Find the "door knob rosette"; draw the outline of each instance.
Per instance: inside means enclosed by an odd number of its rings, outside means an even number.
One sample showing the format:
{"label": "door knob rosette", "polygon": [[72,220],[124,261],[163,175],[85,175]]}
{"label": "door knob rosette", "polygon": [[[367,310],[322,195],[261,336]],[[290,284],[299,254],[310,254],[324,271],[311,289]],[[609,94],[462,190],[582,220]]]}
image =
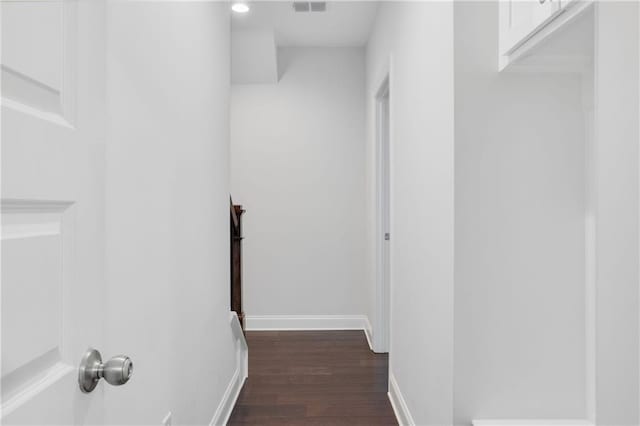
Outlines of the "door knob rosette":
{"label": "door knob rosette", "polygon": [[99,351],[90,347],[83,357],[79,367],[78,378],[79,385],[82,392],[88,393],[94,390],[101,378],[104,378],[107,383],[116,386],[122,385],[128,382],[133,372],[133,364],[130,358],[124,355],[116,355],[103,364],[101,355]]}

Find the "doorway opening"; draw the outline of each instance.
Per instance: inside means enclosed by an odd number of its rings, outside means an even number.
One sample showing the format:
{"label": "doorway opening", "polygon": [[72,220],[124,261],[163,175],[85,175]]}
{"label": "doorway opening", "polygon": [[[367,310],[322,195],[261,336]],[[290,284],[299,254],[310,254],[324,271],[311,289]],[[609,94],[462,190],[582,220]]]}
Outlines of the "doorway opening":
{"label": "doorway opening", "polygon": [[390,348],[390,269],[391,265],[390,258],[391,230],[390,228],[391,174],[390,124],[391,120],[390,101],[390,79],[387,73],[376,95],[376,195],[377,199],[376,226],[376,299],[374,323],[373,350],[378,353],[388,353]]}

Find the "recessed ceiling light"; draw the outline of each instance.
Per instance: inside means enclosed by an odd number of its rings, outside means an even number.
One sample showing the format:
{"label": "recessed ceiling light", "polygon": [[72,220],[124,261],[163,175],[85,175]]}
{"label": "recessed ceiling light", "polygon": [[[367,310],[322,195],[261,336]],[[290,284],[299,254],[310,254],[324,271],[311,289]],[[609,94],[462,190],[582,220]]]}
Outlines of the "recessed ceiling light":
{"label": "recessed ceiling light", "polygon": [[250,9],[247,3],[241,2],[234,2],[232,6],[232,10],[237,13],[245,13],[249,12]]}

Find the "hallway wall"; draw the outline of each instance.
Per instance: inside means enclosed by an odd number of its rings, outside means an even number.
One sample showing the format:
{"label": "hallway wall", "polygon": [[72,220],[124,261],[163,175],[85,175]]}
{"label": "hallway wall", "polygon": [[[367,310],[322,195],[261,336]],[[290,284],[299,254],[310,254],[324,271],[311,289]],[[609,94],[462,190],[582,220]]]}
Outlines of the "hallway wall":
{"label": "hallway wall", "polygon": [[[390,68],[392,202],[391,207],[391,339],[390,361],[391,390],[400,392],[416,425],[439,425],[452,424],[453,274],[453,176],[454,144],[453,109],[453,7],[452,2],[385,2],[380,5],[377,19],[367,49],[367,182],[375,183],[375,96],[386,74]],[[374,289],[375,265],[374,239],[375,189],[371,184],[367,190],[368,232],[369,248],[367,262],[369,288]]]}
{"label": "hallway wall", "polygon": [[456,205],[455,228],[455,321],[454,395],[455,424],[465,425],[475,418],[585,418],[586,414],[585,237],[586,192],[585,123],[581,76],[577,74],[529,73],[497,73],[498,2],[457,2],[455,6],[455,132]]}
{"label": "hallway wall", "polygon": [[231,111],[231,188],[235,203],[243,204],[247,211],[244,217],[244,309],[250,324],[255,316],[290,315],[364,315],[366,307],[364,273],[365,216],[364,191],[365,186],[364,53],[363,48],[281,48],[279,52],[280,80],[277,84],[232,85]]}
{"label": "hallway wall", "polygon": [[596,32],[596,50],[598,54],[595,65],[596,74],[595,95],[597,100],[595,112],[595,167],[598,172],[595,179],[596,195],[595,207],[597,252],[596,311],[596,396],[595,419],[598,425],[640,425],[639,341],[640,331],[637,319],[639,314],[639,248],[638,244],[639,144],[640,134],[639,117],[640,23],[638,2],[611,1],[597,3]]}
{"label": "hallway wall", "polygon": [[107,5],[107,61],[108,133],[106,155],[107,302],[112,316],[106,319],[108,340],[102,353],[107,356],[125,352],[135,363],[135,372],[128,385],[115,389],[105,389],[105,424],[160,424],[170,410],[173,414],[173,425],[209,424],[236,368],[234,341],[229,323],[229,121],[229,5],[217,2],[129,2],[109,1]]}

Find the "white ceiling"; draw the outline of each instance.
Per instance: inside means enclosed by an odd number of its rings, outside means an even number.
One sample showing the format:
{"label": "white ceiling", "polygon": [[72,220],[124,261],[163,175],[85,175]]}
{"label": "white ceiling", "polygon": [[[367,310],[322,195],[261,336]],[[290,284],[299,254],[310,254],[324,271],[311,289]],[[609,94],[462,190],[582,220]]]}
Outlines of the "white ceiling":
{"label": "white ceiling", "polygon": [[378,3],[374,1],[328,1],[326,12],[296,13],[293,9],[293,1],[268,1],[263,0],[250,2],[251,9],[248,13],[242,14],[232,13],[232,31],[257,30],[273,30],[277,46],[316,47],[339,47],[362,46],[366,44],[375,19]]}

